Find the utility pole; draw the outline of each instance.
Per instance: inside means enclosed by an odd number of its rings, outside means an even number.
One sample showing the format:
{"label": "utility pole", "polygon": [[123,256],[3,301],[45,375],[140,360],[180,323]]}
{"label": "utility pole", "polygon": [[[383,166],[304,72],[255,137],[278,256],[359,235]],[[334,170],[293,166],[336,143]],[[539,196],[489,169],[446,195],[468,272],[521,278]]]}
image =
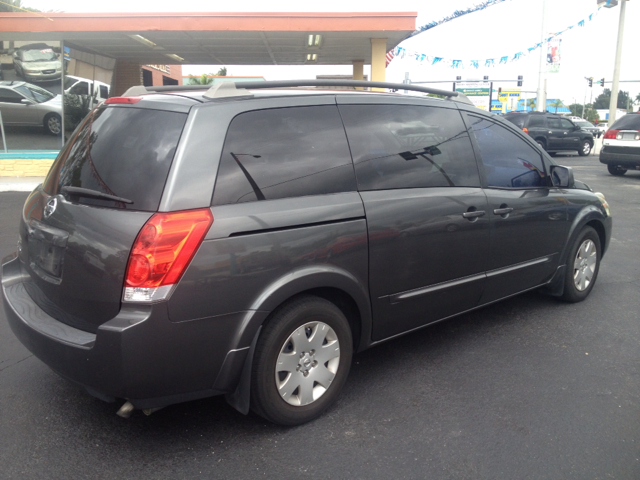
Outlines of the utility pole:
{"label": "utility pole", "polygon": [[620,69],[622,49],[625,14],[627,0],[622,0],[620,3],[620,13],[619,22],[617,43],[615,61],[609,110],[609,124],[611,125],[616,119],[617,102],[618,98],[619,84]]}
{"label": "utility pole", "polygon": [[540,58],[539,63],[539,73],[537,95],[536,110],[540,112],[546,111],[546,67],[547,47],[546,38],[547,34],[546,19],[546,12],[547,0],[543,0],[542,14]]}

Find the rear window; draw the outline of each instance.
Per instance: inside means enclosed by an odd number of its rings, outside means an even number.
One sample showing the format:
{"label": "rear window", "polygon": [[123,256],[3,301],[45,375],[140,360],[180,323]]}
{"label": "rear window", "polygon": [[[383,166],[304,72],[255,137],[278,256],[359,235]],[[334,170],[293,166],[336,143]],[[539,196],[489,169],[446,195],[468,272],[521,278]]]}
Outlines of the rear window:
{"label": "rear window", "polygon": [[132,204],[85,197],[79,197],[78,202],[84,204],[147,211],[157,211],[164,186],[187,115],[182,113],[146,109],[109,107],[96,110],[88,116],[59,154],[45,181],[44,187],[46,192],[53,195],[60,193],[62,187],[69,186],[89,189],[132,200]]}
{"label": "rear window", "polygon": [[628,114],[615,121],[611,128],[613,130],[624,130],[629,129],[636,130],[640,130],[640,114]]}
{"label": "rear window", "polygon": [[521,128],[524,127],[526,116],[524,115],[506,115],[504,118],[517,126]]}

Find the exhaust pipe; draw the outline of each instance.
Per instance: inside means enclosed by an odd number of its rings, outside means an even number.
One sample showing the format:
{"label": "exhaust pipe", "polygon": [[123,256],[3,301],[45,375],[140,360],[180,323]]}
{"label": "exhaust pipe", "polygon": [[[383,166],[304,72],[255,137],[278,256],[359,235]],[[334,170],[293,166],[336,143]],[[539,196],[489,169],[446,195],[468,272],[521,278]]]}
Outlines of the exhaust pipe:
{"label": "exhaust pipe", "polygon": [[130,401],[126,401],[120,408],[117,412],[117,415],[123,418],[129,418],[135,408],[133,404]]}

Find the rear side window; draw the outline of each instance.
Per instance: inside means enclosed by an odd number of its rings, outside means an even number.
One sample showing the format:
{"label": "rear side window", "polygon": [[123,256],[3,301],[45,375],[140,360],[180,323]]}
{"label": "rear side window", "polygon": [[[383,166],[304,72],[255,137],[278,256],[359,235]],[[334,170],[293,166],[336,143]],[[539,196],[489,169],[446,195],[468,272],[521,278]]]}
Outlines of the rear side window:
{"label": "rear side window", "polygon": [[537,127],[544,127],[545,125],[545,118],[542,116],[531,116],[529,120],[528,128]]}
{"label": "rear side window", "polygon": [[541,156],[535,149],[515,134],[504,127],[493,122],[479,117],[468,116],[481,154],[482,162],[488,185],[492,187],[507,188],[516,188],[539,187],[548,186],[544,167]]}
{"label": "rear side window", "polygon": [[381,190],[386,189],[465,186],[480,187],[478,170],[468,133],[458,110],[432,107],[399,105],[345,105],[340,107],[355,164],[359,190]]}
{"label": "rear side window", "polygon": [[611,127],[612,130],[629,130],[627,129],[636,130],[640,130],[640,114],[627,114],[622,117],[614,122],[614,123]]}
{"label": "rear side window", "polygon": [[243,113],[234,118],[228,129],[213,196],[213,205],[229,204],[303,196],[355,191],[356,187],[353,166],[344,130],[337,108],[333,105],[260,110]]}
{"label": "rear side window", "polygon": [[132,205],[106,200],[81,197],[77,200],[83,204],[148,211],[157,211],[166,180],[187,115],[180,113],[146,109],[109,107],[98,109],[90,114],[58,156],[45,181],[44,187],[46,192],[53,195],[58,194],[64,185],[95,190],[131,200]]}
{"label": "rear side window", "polygon": [[522,128],[525,126],[525,122],[527,117],[524,115],[508,115],[504,117],[504,118],[519,127]]}

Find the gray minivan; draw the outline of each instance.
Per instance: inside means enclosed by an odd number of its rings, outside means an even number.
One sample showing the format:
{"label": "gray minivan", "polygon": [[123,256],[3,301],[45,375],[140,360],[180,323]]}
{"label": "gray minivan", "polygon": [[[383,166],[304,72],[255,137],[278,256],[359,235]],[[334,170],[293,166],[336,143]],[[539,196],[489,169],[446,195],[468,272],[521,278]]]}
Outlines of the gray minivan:
{"label": "gray minivan", "polygon": [[[322,81],[222,83],[212,87],[135,87],[92,111],[62,149],[45,180],[26,200],[19,226],[17,253],[2,265],[2,291],[10,327],[27,348],[59,374],[85,387],[88,392],[107,401],[124,400],[119,415],[128,416],[135,407],[149,412],[174,403],[221,394],[243,414],[251,410],[274,422],[291,426],[312,420],[334,403],[347,377],[353,353],[422,327],[535,288],[571,302],[585,300],[593,287],[611,235],[611,216],[604,197],[573,179],[571,168],[559,166],[513,124],[473,107],[463,95],[418,86],[326,80]],[[446,95],[446,99],[380,93],[284,89],[288,87],[339,85],[409,89]]]}

